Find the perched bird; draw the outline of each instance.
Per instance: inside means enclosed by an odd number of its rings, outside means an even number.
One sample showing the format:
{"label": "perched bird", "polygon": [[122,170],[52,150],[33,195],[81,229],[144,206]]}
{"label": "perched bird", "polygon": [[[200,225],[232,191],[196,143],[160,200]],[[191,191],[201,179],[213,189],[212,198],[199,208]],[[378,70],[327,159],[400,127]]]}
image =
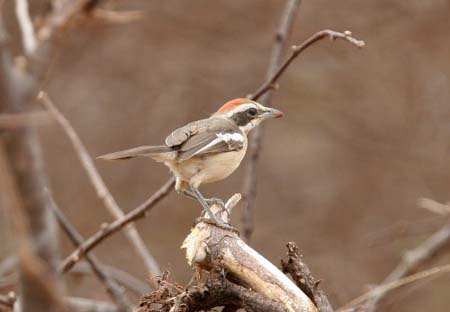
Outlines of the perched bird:
{"label": "perched bird", "polygon": [[219,226],[228,227],[211,212],[209,205],[214,203],[224,205],[221,201],[215,198],[207,199],[199,192],[199,186],[204,183],[210,183],[224,179],[234,172],[240,164],[247,150],[247,134],[265,119],[280,117],[284,114],[278,110],[264,106],[254,101],[244,98],[239,98],[230,101],[221,106],[218,111],[208,118],[192,122],[173,131],[165,140],[165,144],[158,146],[142,146],[101,156],[98,158],[108,160],[119,160],[143,156],[152,158],[167,165],[176,177],[176,192],[198,200],[211,219]]}

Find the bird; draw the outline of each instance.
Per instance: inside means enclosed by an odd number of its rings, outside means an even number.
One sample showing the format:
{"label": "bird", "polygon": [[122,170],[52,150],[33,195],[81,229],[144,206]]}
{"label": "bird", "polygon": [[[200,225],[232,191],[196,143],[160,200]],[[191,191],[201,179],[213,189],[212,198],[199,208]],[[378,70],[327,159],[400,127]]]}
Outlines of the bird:
{"label": "bird", "polygon": [[164,144],[155,146],[141,146],[104,155],[97,157],[104,160],[121,160],[139,157],[149,157],[158,162],[164,163],[172,172],[176,178],[175,188],[177,192],[198,201],[214,224],[227,230],[230,226],[217,218],[210,209],[210,205],[215,204],[223,205],[222,200],[215,198],[206,199],[198,190],[201,184],[210,183],[222,180],[228,177],[238,168],[246,153],[248,145],[248,135],[250,131],[259,125],[262,121],[283,116],[282,112],[276,109],[265,106],[248,98],[237,98],[227,102],[208,118],[194,121],[176,129],[165,138]]}

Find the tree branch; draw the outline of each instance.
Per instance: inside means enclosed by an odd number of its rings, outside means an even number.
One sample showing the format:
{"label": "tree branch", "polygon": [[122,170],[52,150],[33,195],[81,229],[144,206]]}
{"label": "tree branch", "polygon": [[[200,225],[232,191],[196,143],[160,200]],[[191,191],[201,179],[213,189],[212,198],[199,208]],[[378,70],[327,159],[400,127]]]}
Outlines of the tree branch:
{"label": "tree branch", "polygon": [[282,271],[285,273],[289,273],[297,285],[315,304],[320,312],[333,312],[333,309],[326,295],[319,287],[320,280],[316,280],[312,275],[307,265],[303,261],[298,249],[295,243],[291,242],[287,243],[288,253],[288,262],[281,260]]}
{"label": "tree branch", "polygon": [[340,39],[348,42],[354,45],[359,48],[365,47],[365,42],[352,37],[352,33],[350,31],[346,31],[343,33],[331,30],[323,30],[316,33],[299,45],[294,45],[292,48],[292,53],[283,63],[271,77],[256,90],[253,94],[249,95],[249,98],[255,100],[259,99],[259,98],[270,90],[273,89],[279,79],[293,61],[306,49],[312,45],[316,42],[326,38],[330,38],[332,40]]}
{"label": "tree branch", "polygon": [[74,264],[78,262],[81,258],[89,252],[100,243],[130,223],[146,216],[146,213],[151,209],[173,189],[175,182],[175,178],[172,177],[146,201],[128,213],[122,218],[115,221],[109,224],[103,224],[99,231],[84,241],[83,244],[70,254],[62,263],[59,269],[62,272],[66,272],[72,268]]}
{"label": "tree branch", "polygon": [[258,293],[231,282],[226,279],[219,273],[216,272],[209,275],[203,287],[190,287],[183,292],[184,288],[177,284],[172,283],[167,280],[160,281],[160,287],[155,291],[141,298],[138,307],[134,312],[155,312],[155,305],[160,307],[157,311],[168,311],[172,312],[193,311],[208,311],[216,307],[226,307],[243,308],[247,311],[252,312],[286,312],[287,310],[278,302],[268,298]]}
{"label": "tree branch", "polygon": [[[47,94],[41,91],[38,96],[38,98],[41,102],[52,115],[61,127],[70,140],[77,155],[90,180],[91,183],[95,190],[97,195],[102,201],[105,207],[113,217],[117,220],[124,218],[125,214],[113,197],[100,175],[90,155],[74,129],[70,123],[55,106]],[[124,230],[126,237],[146,266],[151,275],[159,275],[161,272],[156,260],[149,251],[134,225],[130,223]],[[152,286],[157,287],[154,283]]]}
{"label": "tree branch", "polygon": [[[259,153],[261,149],[262,133],[262,128],[258,127],[251,135],[249,143],[249,154],[247,164],[245,168],[243,194],[244,192],[245,205],[242,211],[243,236],[244,240],[249,241],[254,230],[253,211],[253,207],[256,196],[257,176],[257,164],[259,157]],[[275,36],[275,42],[272,50],[272,54],[267,73],[267,79],[270,79],[275,73],[279,65],[283,53],[285,49],[286,43],[294,22],[297,11],[301,1],[299,0],[287,0],[285,8],[280,23],[279,28]],[[268,92],[261,102],[263,105],[270,106],[271,98],[271,92]]]}
{"label": "tree branch", "polygon": [[[129,273],[116,267],[112,266],[102,263],[101,266],[103,270],[107,273],[110,278],[114,280],[123,287],[128,289],[133,292],[140,297],[143,294],[148,292],[150,288],[148,284],[138,279]],[[79,261],[70,271],[72,274],[87,275],[92,275],[92,270],[89,264],[83,261]]]}
{"label": "tree branch", "polygon": [[[449,223],[433,234],[421,244],[415,248],[404,253],[402,260],[397,266],[384,280],[381,284],[381,286],[395,282],[406,276],[428,261],[435,257],[438,254],[449,247],[450,239],[450,225]],[[386,288],[385,290],[376,292],[365,305],[365,311],[370,312],[375,311],[378,303],[392,288]]]}
{"label": "tree branch", "polygon": [[[188,264],[200,270],[215,271],[223,271],[227,279],[280,304],[287,311],[294,312],[317,312],[317,308],[304,292],[300,290],[297,286],[271,263],[249,246],[235,233],[210,224],[208,215],[200,219],[200,221],[186,238],[182,246],[186,251]],[[224,209],[216,205],[210,208],[222,222],[229,222],[231,209],[236,205],[240,198],[240,194],[235,194],[227,203]]]}
{"label": "tree branch", "polygon": [[[119,306],[120,311],[127,311],[131,307],[131,303],[124,292],[122,288],[112,279],[110,277],[97,258],[92,254],[86,255],[86,260],[89,264],[92,270],[99,280],[105,287],[108,293],[111,297],[114,302]],[[59,224],[63,230],[67,235],[72,243],[76,247],[80,246],[83,242],[83,238],[72,225],[62,212],[54,202],[52,202],[51,208]]]}
{"label": "tree branch", "polygon": [[29,14],[28,7],[28,0],[16,0],[16,14],[22,35],[23,46],[25,51],[27,55],[32,55],[35,51],[38,45],[36,37],[31,19]]}
{"label": "tree branch", "polygon": [[[354,299],[342,307],[335,312],[340,312],[355,311],[357,307],[362,305],[368,301],[392,290],[423,279],[428,278],[447,273],[450,273],[450,264],[446,264],[448,265],[439,266],[410,275],[379,286],[374,288],[366,293]],[[368,311],[363,305],[362,309],[364,312]]]}

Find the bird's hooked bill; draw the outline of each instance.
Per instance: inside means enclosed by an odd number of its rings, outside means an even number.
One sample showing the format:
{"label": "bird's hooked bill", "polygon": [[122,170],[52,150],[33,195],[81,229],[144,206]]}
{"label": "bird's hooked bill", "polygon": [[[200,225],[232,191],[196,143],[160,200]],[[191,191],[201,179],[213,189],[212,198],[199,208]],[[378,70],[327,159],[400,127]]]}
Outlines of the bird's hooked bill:
{"label": "bird's hooked bill", "polygon": [[279,118],[283,116],[285,114],[279,110],[272,108],[267,107],[264,111],[262,115],[262,116],[264,119],[273,118]]}

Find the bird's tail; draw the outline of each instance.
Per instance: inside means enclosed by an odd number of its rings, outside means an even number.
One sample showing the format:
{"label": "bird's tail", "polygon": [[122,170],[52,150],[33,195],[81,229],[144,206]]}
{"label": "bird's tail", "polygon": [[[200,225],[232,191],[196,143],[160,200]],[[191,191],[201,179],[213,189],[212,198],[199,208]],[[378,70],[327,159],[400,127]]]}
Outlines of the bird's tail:
{"label": "bird's tail", "polygon": [[172,152],[172,149],[169,147],[163,145],[161,146],[142,146],[125,150],[112,153],[104,155],[97,157],[98,159],[109,160],[121,160],[144,156],[148,156],[152,157],[154,155],[167,153]]}

